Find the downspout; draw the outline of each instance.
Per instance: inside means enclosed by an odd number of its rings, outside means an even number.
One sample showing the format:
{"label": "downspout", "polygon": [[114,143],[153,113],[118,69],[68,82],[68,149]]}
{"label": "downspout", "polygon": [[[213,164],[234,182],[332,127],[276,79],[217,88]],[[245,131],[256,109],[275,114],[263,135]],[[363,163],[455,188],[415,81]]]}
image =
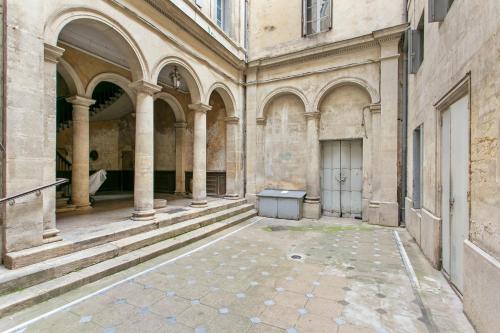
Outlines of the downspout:
{"label": "downspout", "polygon": [[245,59],[245,72],[243,76],[243,91],[242,124],[242,128],[243,140],[242,147],[243,179],[243,197],[246,197],[247,189],[247,157],[246,153],[247,145],[247,77],[246,72],[248,60],[248,14],[249,7],[248,4],[248,0],[245,0],[244,30],[244,37]]}
{"label": "downspout", "polygon": [[[404,36],[405,39],[403,43],[403,51],[402,90],[402,154],[401,173],[402,181],[401,196],[400,223],[403,227],[405,224],[405,207],[407,192],[407,144],[408,140],[407,136],[408,130],[408,49],[407,51],[408,41],[406,40],[407,32]],[[408,0],[403,0],[404,10],[403,19],[405,23],[408,22],[408,15],[407,6]]]}
{"label": "downspout", "polygon": [[[6,17],[7,13],[7,0],[2,0],[2,9],[1,18],[2,30],[1,61],[2,65],[0,82],[2,94],[1,99],[1,103],[0,128],[1,126],[0,151],[1,157],[0,164],[0,195],[2,198],[6,191],[5,163],[6,163],[5,139],[6,135],[5,121],[6,117],[6,70],[6,61],[7,21]],[[4,229],[5,225],[4,218],[4,207],[0,207],[0,264],[3,264],[3,259],[5,239],[5,234]]]}

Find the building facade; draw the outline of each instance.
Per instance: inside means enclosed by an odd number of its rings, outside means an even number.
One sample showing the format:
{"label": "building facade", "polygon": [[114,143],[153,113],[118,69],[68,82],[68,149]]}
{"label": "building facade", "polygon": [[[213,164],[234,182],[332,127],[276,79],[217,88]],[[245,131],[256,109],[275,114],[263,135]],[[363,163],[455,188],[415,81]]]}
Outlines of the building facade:
{"label": "building facade", "polygon": [[[465,313],[479,332],[494,332],[500,325],[495,309],[500,300],[500,241],[499,237],[500,215],[499,149],[500,117],[498,94],[499,60],[499,21],[500,7],[497,1],[431,1],[413,0],[408,2],[408,15],[412,37],[409,43],[408,112],[408,182],[406,205],[406,227],[434,267],[442,270],[456,289],[463,297]],[[477,17],[481,17],[481,24],[475,24]]]}
{"label": "building facade", "polygon": [[2,206],[2,256],[63,240],[58,230],[56,213],[61,198],[66,209],[85,211],[89,206],[89,173],[102,169],[108,171],[107,191],[134,193],[134,221],[153,220],[155,192],[190,193],[193,207],[205,207],[210,194],[257,203],[257,194],[264,189],[305,190],[304,217],[317,219],[324,215],[356,218],[372,224],[396,227],[403,221],[434,268],[443,270],[464,300],[465,311],[479,332],[489,332],[500,325],[493,312],[499,296],[499,206],[500,166],[498,92],[498,20],[500,9],[497,1],[447,0],[302,1],[212,0],[99,0],[5,1],[4,88],[2,194],[11,195],[56,182],[57,177],[72,178],[70,207],[51,187]]}

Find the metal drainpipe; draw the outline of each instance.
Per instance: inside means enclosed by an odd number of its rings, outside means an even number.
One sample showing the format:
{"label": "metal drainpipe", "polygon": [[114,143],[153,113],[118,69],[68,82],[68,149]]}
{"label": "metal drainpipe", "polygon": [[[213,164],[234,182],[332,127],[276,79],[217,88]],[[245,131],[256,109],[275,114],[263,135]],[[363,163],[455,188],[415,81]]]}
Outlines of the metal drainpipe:
{"label": "metal drainpipe", "polygon": [[[407,194],[407,144],[408,140],[407,136],[408,130],[408,60],[407,47],[404,47],[402,51],[403,51],[403,69],[402,106],[403,110],[402,121],[402,150],[403,160],[401,164],[401,175],[402,179],[401,198],[402,206],[400,210],[401,214],[400,222],[401,220],[401,225],[405,225],[405,202]],[[408,15],[407,6],[408,0],[404,0],[404,14],[403,16],[404,22],[408,22]],[[403,45],[407,45],[406,41]]]}
{"label": "metal drainpipe", "polygon": [[[243,180],[243,196],[246,197],[247,189],[247,157],[246,153],[247,143],[247,77],[246,72],[243,76],[243,90],[242,125],[243,129],[242,131],[243,139],[242,146]],[[245,0],[244,30],[244,37],[245,59],[245,66],[247,66],[248,60],[248,52],[249,40],[248,35],[249,31],[248,27],[249,17],[249,7],[248,0]]]}

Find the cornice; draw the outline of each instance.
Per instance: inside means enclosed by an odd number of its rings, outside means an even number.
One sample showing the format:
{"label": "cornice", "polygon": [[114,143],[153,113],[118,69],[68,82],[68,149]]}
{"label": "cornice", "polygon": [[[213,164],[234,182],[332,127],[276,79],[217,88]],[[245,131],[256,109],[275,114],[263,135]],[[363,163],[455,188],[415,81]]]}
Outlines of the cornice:
{"label": "cornice", "polygon": [[321,45],[273,57],[262,58],[253,60],[248,63],[248,68],[267,68],[287,65],[319,59],[335,55],[343,54],[363,49],[378,47],[383,42],[396,40],[400,38],[402,34],[407,29],[408,23],[399,25],[375,31],[370,34],[365,35],[349,39]]}
{"label": "cornice", "polygon": [[162,87],[152,83],[143,80],[139,80],[134,82],[129,85],[129,87],[137,91],[137,92],[141,92],[145,93],[149,95],[152,95],[162,90]]}
{"label": "cornice", "polygon": [[45,43],[44,44],[44,60],[48,62],[54,63],[58,63],[59,58],[61,58],[65,50],[66,49],[57,46]]}

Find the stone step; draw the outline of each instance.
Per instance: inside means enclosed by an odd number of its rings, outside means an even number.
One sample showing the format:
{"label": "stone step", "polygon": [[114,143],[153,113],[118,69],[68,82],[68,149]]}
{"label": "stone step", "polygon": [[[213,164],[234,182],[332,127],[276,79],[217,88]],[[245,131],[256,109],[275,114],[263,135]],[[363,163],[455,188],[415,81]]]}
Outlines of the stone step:
{"label": "stone step", "polygon": [[6,253],[4,257],[4,266],[10,269],[16,269],[44,261],[48,259],[60,257],[67,254],[76,252],[93,247],[152,230],[157,229],[199,217],[211,214],[246,204],[246,199],[218,202],[210,205],[206,208],[179,212],[171,214],[167,217],[150,221],[134,221],[126,226],[116,223],[109,227],[95,232],[80,239],[69,241],[65,240],[46,244],[28,249],[14,252]]}
{"label": "stone step", "polygon": [[253,205],[249,204],[245,204],[218,212],[172,225],[149,231],[73,253],[59,257],[50,259],[18,269],[5,272],[0,277],[0,295],[47,281],[112,258],[119,256],[182,234],[187,233],[206,226],[232,217],[249,211],[253,209]]}
{"label": "stone step", "polygon": [[115,257],[98,263],[89,267],[84,268],[30,287],[6,295],[0,296],[0,318],[12,313],[62,294],[71,290],[113,274],[171,251],[175,250],[242,222],[255,217],[257,213],[255,209],[252,208],[247,211],[220,221],[214,221],[210,224],[201,226],[197,229],[153,244]]}

